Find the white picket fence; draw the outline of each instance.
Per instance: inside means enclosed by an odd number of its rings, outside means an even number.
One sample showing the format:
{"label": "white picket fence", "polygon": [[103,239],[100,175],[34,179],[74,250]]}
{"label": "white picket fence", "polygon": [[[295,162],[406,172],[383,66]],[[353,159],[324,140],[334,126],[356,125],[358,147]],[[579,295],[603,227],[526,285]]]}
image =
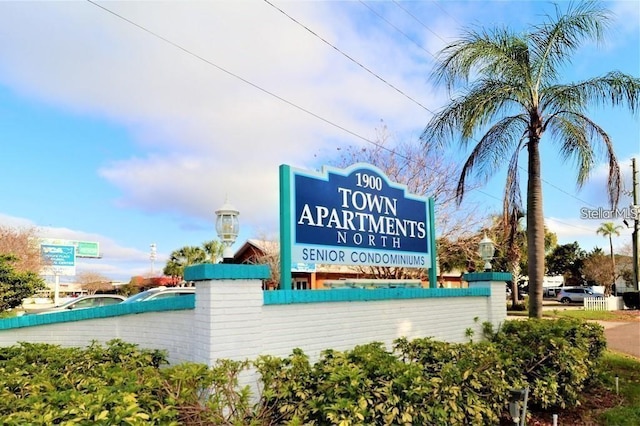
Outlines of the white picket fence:
{"label": "white picket fence", "polygon": [[607,297],[586,297],[584,300],[584,309],[594,311],[609,311],[620,310],[624,309],[624,303],[622,297],[611,296]]}

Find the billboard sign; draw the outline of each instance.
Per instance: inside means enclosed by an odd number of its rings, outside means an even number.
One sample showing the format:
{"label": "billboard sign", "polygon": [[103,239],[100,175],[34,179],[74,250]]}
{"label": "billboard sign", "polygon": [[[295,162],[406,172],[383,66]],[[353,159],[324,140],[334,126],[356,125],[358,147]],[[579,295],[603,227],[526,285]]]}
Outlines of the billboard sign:
{"label": "billboard sign", "polygon": [[89,242],[85,241],[69,240],[49,238],[40,239],[41,244],[64,245],[73,245],[75,248],[77,258],[100,258],[99,243],[97,242]]}
{"label": "billboard sign", "polygon": [[74,241],[76,249],[76,257],[93,258],[100,258],[99,246],[98,242]]}
{"label": "billboard sign", "polygon": [[41,252],[41,256],[45,264],[43,270],[43,274],[48,275],[57,275],[74,276],[76,272],[75,258],[76,258],[74,245],[65,245],[41,244],[40,248]]}

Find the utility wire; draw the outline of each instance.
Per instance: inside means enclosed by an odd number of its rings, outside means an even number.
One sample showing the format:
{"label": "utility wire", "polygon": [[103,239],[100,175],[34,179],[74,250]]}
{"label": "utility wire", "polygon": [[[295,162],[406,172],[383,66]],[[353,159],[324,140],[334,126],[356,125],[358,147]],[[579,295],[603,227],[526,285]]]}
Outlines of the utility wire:
{"label": "utility wire", "polygon": [[380,19],[385,22],[401,34],[408,40],[414,44],[419,48],[435,59],[437,59],[436,56],[427,50],[403,31],[380,14],[374,9],[370,6],[366,4],[363,0],[359,0],[360,3],[371,11],[375,15]]}
{"label": "utility wire", "polygon": [[364,70],[403,96],[416,104],[432,114],[436,114],[424,105],[389,82],[355,59],[330,42],[290,15],[280,8],[276,6],[268,0],[263,1],[280,12],[288,18],[303,28],[339,53]]}
{"label": "utility wire", "polygon": [[[408,161],[413,161],[408,157],[403,155],[377,142],[365,137],[315,113],[288,100],[236,74],[199,55],[155,32],[91,0],[85,0],[89,3],[116,17],[153,36],[181,51],[186,54],[195,58],[242,82],[299,110],[355,137],[365,142],[373,145],[394,155],[396,155]],[[490,198],[501,201],[502,199],[479,189],[475,188],[471,191],[476,191]],[[579,201],[584,202],[571,194],[562,190],[554,185],[553,186],[557,189],[571,196]],[[565,223],[563,224],[578,228],[577,226]]]}
{"label": "utility wire", "polygon": [[[446,40],[428,27],[419,19],[397,1],[393,0],[393,3],[429,31],[441,40],[446,43]],[[369,6],[362,0],[358,1],[366,7],[379,18],[415,44],[419,46],[416,42],[411,39],[400,29],[394,25]],[[594,207],[598,207],[593,204],[581,199],[556,185],[542,178],[541,181],[560,192],[573,198],[585,204]],[[432,2],[445,13],[461,25],[457,20],[442,8],[438,1]],[[523,171],[526,171],[525,167],[518,164],[518,168]],[[422,49],[433,57],[436,58],[433,54],[424,49]]]}
{"label": "utility wire", "polygon": [[[93,0],[86,0],[87,2],[151,35],[172,46],[178,49],[184,53],[195,58],[244,83],[293,107],[322,121],[355,137],[363,141],[373,145],[394,155],[396,155],[408,161],[413,161],[412,159],[385,146],[379,143],[361,135],[327,119],[276,94],[228,70],[176,43],[157,33],[115,12],[97,3]],[[479,189],[472,189],[490,198],[501,201],[502,199]],[[427,165],[425,168],[432,170]]]}
{"label": "utility wire", "polygon": [[149,29],[99,4],[92,0],[86,0],[86,1],[103,10],[117,17],[147,33],[180,50],[185,53],[198,59],[226,74],[233,77],[254,88],[283,102],[330,125],[366,142],[371,143],[381,148],[389,150],[373,141],[323,117],[280,96],[242,77],[193,52],[184,47]]}
{"label": "utility wire", "polygon": [[435,36],[445,43],[447,43],[447,41],[434,31],[432,30],[425,24],[408,10],[404,7],[397,1],[393,0],[394,5],[395,4],[402,10],[411,17],[428,31]]}

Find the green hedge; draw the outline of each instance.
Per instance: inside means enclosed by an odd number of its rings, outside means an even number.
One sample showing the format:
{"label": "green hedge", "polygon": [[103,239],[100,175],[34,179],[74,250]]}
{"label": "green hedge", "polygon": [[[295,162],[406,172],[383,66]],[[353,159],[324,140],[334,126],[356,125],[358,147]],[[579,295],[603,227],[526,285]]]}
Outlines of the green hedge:
{"label": "green hedge", "polygon": [[[140,349],[135,345],[116,340],[103,347],[95,343],[87,348],[62,348],[53,345],[24,343],[0,350],[0,425],[90,424],[101,425],[125,424],[132,425],[330,425],[413,424],[482,425],[498,424],[504,415],[510,388],[530,386],[530,403],[543,408],[576,406],[580,401],[580,395],[597,374],[599,360],[605,348],[602,327],[590,323],[563,319],[509,321],[496,333],[486,326],[487,340],[479,343],[451,344],[427,338],[412,340],[398,339],[390,350],[375,342],[345,351],[325,350],[314,364],[303,351],[296,349],[287,357],[263,356],[252,362],[221,360],[211,367],[191,362],[168,367],[164,352]],[[249,368],[255,368],[262,378],[259,395],[252,395],[248,386],[240,387],[238,377]]]}
{"label": "green hedge", "polygon": [[507,321],[500,331],[490,337],[491,342],[499,347],[503,358],[513,362],[522,379],[530,388],[530,402],[544,409],[552,407],[566,408],[578,405],[580,394],[596,375],[596,368],[606,347],[603,328],[598,324],[572,319],[544,320],[529,319],[524,321]]}

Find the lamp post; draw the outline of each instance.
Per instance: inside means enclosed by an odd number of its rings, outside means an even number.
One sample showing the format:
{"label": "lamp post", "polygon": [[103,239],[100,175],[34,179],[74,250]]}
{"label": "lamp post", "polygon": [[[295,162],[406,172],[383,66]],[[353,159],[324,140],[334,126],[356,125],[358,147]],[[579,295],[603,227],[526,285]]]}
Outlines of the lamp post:
{"label": "lamp post", "polygon": [[151,243],[153,244],[150,244],[150,251],[151,271],[151,276],[154,276],[155,272],[155,261],[157,258],[157,247],[155,243]]}
{"label": "lamp post", "polygon": [[485,271],[489,271],[492,269],[491,260],[493,259],[495,247],[494,243],[491,239],[487,237],[486,232],[483,238],[479,244],[479,248],[478,252],[480,256],[485,263],[484,268]]}
{"label": "lamp post", "polygon": [[219,238],[224,246],[223,257],[223,263],[231,263],[231,259],[233,258],[233,252],[230,250],[237,237],[239,232],[239,219],[238,221],[239,211],[225,200],[225,204],[215,212],[216,216],[216,231]]}

